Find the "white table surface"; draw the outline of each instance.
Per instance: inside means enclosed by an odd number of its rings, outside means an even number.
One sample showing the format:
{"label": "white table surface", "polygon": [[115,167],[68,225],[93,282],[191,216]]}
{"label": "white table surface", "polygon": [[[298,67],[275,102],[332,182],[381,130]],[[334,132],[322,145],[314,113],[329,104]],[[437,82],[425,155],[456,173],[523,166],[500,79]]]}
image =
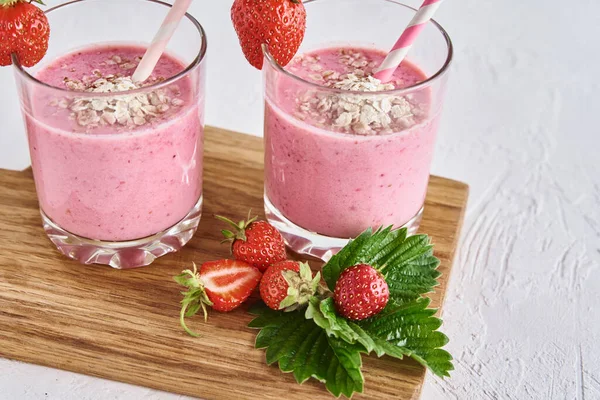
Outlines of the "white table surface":
{"label": "white table surface", "polygon": [[[436,18],[446,27],[455,42],[456,58],[432,172],[469,183],[471,191],[462,238],[445,306],[443,331],[452,339],[447,348],[455,357],[455,369],[451,379],[443,380],[428,376],[422,399],[600,399],[600,198],[600,83],[600,3],[596,0],[560,1],[556,0],[446,1]],[[262,135],[261,75],[243,60],[229,18],[230,1],[196,0],[190,10],[206,28],[210,39],[209,80],[206,123],[256,135]],[[0,359],[0,399],[176,399],[184,397],[63,371]],[[28,165],[28,155],[10,67],[0,70],[0,168],[22,169]],[[50,6],[60,1],[47,0]]]}

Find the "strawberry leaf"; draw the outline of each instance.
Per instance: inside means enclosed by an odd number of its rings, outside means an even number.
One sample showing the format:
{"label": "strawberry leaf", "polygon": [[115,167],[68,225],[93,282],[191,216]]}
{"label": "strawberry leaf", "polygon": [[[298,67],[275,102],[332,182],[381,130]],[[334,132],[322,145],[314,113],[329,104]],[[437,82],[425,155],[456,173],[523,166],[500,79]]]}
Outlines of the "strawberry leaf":
{"label": "strawberry leaf", "polygon": [[330,290],[335,290],[335,284],[343,270],[360,263],[368,264],[380,270],[388,283],[390,294],[390,300],[399,303],[415,300],[422,295],[433,291],[440,273],[436,270],[439,265],[439,261],[433,254],[432,246],[428,235],[416,235],[408,237],[406,228],[392,231],[390,227],[373,232],[370,228],[348,244],[323,267],[323,276]]}
{"label": "strawberry leaf", "polygon": [[351,321],[346,320],[335,312],[335,308],[333,298],[328,298],[322,301],[313,297],[310,302],[305,314],[306,319],[313,319],[317,325],[326,331],[328,335],[341,339],[349,343],[360,343],[369,353],[376,349],[376,345],[372,338],[362,328]]}
{"label": "strawberry leaf", "polygon": [[434,316],[437,310],[429,308],[430,300],[426,298],[421,298],[411,302],[400,304],[389,304],[379,315],[358,323],[374,340],[377,346],[376,352],[382,352],[394,357],[401,358],[405,355],[411,357],[440,377],[449,376],[449,371],[453,370],[452,357],[449,353],[441,348],[449,342],[446,335],[437,330],[443,322]]}
{"label": "strawberry leaf", "polygon": [[297,382],[302,383],[312,377],[325,383],[326,388],[336,397],[343,395],[350,398],[354,392],[362,392],[364,380],[361,370],[362,365],[360,353],[366,350],[358,343],[349,343],[330,335],[311,319],[305,319],[304,310],[300,311],[286,312],[271,310],[262,303],[258,303],[250,309],[250,313],[256,315],[255,319],[250,322],[249,327],[262,329],[257,335],[255,348],[266,348],[266,358],[268,365],[277,362],[282,372],[292,372]]}
{"label": "strawberry leaf", "polygon": [[441,324],[441,320],[432,316],[437,310],[427,308],[430,300],[422,298],[409,303],[388,306],[382,313],[370,319],[360,322],[349,321],[337,314],[334,307],[333,299],[329,298],[322,301],[312,298],[305,315],[307,319],[312,319],[329,335],[350,343],[360,343],[369,353],[373,351],[380,357],[385,354],[401,359],[405,356],[410,356],[437,375],[442,376],[449,376],[449,371],[453,369],[450,354],[440,348],[448,342],[447,336],[437,330]]}

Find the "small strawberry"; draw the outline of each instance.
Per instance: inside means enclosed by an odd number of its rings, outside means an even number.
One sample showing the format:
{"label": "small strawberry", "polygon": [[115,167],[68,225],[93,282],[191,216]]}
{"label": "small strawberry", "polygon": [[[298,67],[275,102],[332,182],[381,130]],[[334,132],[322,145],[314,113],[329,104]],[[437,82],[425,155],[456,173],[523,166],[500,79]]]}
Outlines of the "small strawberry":
{"label": "small strawberry", "polygon": [[265,221],[256,221],[257,217],[236,223],[224,217],[216,216],[216,218],[232,226],[234,232],[227,230],[221,230],[226,239],[221,243],[228,242],[233,243],[231,248],[235,259],[244,261],[264,271],[271,265],[286,259],[286,253],[284,240],[280,233],[272,225]]}
{"label": "small strawberry", "polygon": [[244,54],[251,65],[260,70],[263,65],[263,57],[262,44],[268,45],[269,51],[280,65],[285,66],[294,56],[303,40],[306,27],[306,10],[300,0],[234,0],[231,11],[231,18]]}
{"label": "small strawberry", "polygon": [[[36,64],[43,58],[47,51],[50,31],[49,24],[46,16],[43,11],[28,1],[20,0],[0,0],[0,66],[11,65],[11,54],[15,53],[23,66],[30,67]],[[31,0],[41,4],[43,4],[41,0]]]}
{"label": "small strawberry", "polygon": [[353,320],[363,320],[379,313],[385,308],[389,299],[389,292],[388,285],[381,273],[370,265],[360,264],[345,269],[341,274],[336,284],[334,292],[334,299],[337,310],[341,316]]}
{"label": "small strawberry", "polygon": [[310,298],[316,294],[321,292],[320,281],[320,272],[313,277],[310,267],[307,263],[302,263],[287,260],[275,264],[269,267],[265,272],[261,280],[259,289],[261,297],[265,304],[272,309],[277,310],[286,309],[290,311],[298,307],[307,303]]}
{"label": "small strawberry", "polygon": [[218,311],[226,312],[234,309],[241,305],[250,295],[259,283],[262,275],[260,271],[249,264],[242,261],[230,260],[220,260],[207,262],[201,265],[199,273],[194,262],[192,270],[186,270],[174,278],[176,282],[188,288],[188,292],[182,292],[184,297],[180,314],[180,322],[185,331],[192,336],[199,336],[186,326],[184,318],[193,316],[202,308],[206,322],[207,316],[207,305]]}

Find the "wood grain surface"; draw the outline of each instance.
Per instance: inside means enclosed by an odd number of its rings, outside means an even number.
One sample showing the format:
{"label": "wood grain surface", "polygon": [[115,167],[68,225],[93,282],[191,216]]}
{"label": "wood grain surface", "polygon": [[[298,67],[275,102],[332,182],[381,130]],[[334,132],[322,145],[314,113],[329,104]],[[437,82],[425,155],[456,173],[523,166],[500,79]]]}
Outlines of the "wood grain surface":
{"label": "wood grain surface", "polygon": [[[18,360],[207,399],[325,399],[333,397],[314,379],[299,386],[290,374],[282,374],[277,367],[265,365],[265,351],[252,348],[256,332],[246,327],[251,318],[244,307],[228,314],[212,312],[206,324],[199,317],[189,323],[202,337],[194,339],[183,332],[178,321],[180,289],[171,278],[193,262],[200,263],[209,260],[228,257],[228,247],[219,244],[221,225],[211,216],[218,214],[238,218],[247,214],[249,207],[262,214],[263,156],[262,139],[208,127],[205,141],[204,214],[198,232],[182,251],[163,257],[148,267],[131,270],[116,270],[102,266],[84,266],[63,257],[46,237],[42,228],[31,172],[0,171],[0,357]],[[441,260],[441,284],[432,296],[432,306],[441,306],[449,277],[468,195],[466,184],[433,176],[430,182],[421,231],[432,236],[436,254]],[[413,361],[388,358],[364,357],[365,392],[354,399],[418,399],[424,376],[424,369]]]}

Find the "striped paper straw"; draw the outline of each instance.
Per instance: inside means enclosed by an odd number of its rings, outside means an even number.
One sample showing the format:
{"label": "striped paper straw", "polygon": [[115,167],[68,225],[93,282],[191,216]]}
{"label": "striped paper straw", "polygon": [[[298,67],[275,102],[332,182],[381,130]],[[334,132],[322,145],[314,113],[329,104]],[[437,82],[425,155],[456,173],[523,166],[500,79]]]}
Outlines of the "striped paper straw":
{"label": "striped paper straw", "polygon": [[158,32],[157,32],[139,64],[132,76],[133,82],[142,82],[149,78],[165,49],[168,43],[188,9],[193,0],[176,0],[164,20]]}
{"label": "striped paper straw", "polygon": [[406,56],[419,34],[432,17],[442,2],[444,0],[425,0],[421,7],[415,14],[411,21],[398,40],[379,67],[374,70],[374,77],[384,82],[389,81],[392,77],[394,72]]}

